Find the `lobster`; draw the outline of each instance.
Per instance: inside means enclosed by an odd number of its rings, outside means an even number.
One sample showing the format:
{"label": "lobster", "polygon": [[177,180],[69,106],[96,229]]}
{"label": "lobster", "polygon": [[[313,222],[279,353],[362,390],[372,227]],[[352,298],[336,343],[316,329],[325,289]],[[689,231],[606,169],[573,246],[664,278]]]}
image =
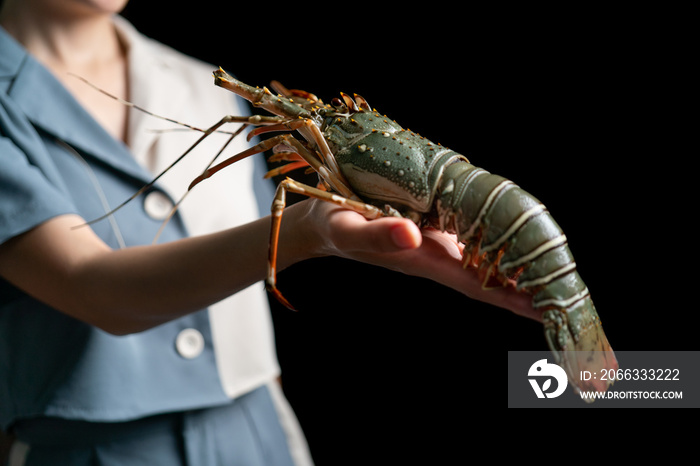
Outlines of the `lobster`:
{"label": "lobster", "polygon": [[[287,163],[268,172],[266,178],[303,168],[318,173],[319,183],[315,188],[288,178],[278,184],[271,210],[271,228],[266,289],[287,308],[294,308],[276,287],[276,262],[280,228],[288,191],[318,199],[358,212],[370,220],[385,216],[398,216],[411,219],[420,227],[432,227],[455,235],[463,245],[463,267],[475,269],[485,288],[503,285],[532,296],[533,307],[541,312],[546,341],[556,361],[565,371],[574,391],[606,391],[613,380],[580,380],[581,371],[617,370],[618,363],[604,332],[589,291],[579,274],[565,235],[542,203],[513,182],[471,164],[466,157],[401,126],[370,107],[364,98],[356,94],[352,97],[342,92],[328,104],[309,92],[289,89],[274,80],[271,85],[277,96],[268,89],[250,86],[238,80],[220,68],[214,72],[215,84],[232,92],[274,115],[226,116],[205,131],[196,142],[150,183],[109,213],[88,223],[99,221],[137,197],[184,157],[202,140],[225,124],[235,122],[244,124],[230,138],[235,137],[250,125],[248,140],[265,133],[281,132],[213,166],[219,152],[206,170],[191,182],[188,191],[227,166],[252,155],[273,150],[269,160]],[[296,130],[304,139],[293,137]]]}
{"label": "lobster", "polygon": [[[355,211],[370,219],[386,216],[399,216],[411,219],[420,227],[430,226],[455,235],[463,245],[463,266],[476,269],[484,287],[503,286],[531,295],[534,308],[542,312],[545,338],[557,362],[565,371],[575,391],[590,390],[605,391],[612,382],[597,380],[581,381],[578,376],[582,370],[618,369],[617,361],[604,332],[589,291],[579,274],[566,237],[545,206],[533,196],[509,180],[471,164],[466,157],[406,129],[370,107],[364,98],[356,94],[352,97],[342,92],[328,104],[306,91],[288,89],[276,81],[271,84],[276,96],[267,88],[251,87],[218,68],[214,73],[215,84],[248,100],[254,107],[266,110],[278,117],[249,116],[245,122],[258,126],[247,134],[249,139],[267,132],[282,132],[206,170],[191,183],[189,190],[220,170],[245,157],[273,149],[270,160],[288,163],[268,172],[267,177],[283,174],[299,168],[316,171],[320,180],[315,188],[287,178],[278,185],[273,202],[267,288],[285,307],[293,308],[276,287],[276,252],[287,191],[330,202]],[[213,131],[232,117],[226,117],[208,131]],[[302,136],[302,141],[293,136],[294,130]]]}

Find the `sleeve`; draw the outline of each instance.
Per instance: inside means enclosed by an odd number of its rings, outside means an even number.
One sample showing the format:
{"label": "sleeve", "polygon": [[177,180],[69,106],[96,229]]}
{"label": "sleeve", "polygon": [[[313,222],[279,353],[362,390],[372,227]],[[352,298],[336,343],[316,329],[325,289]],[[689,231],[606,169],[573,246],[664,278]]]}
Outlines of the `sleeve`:
{"label": "sleeve", "polygon": [[39,136],[29,122],[4,93],[0,93],[0,244],[58,215],[78,212],[65,190],[61,189],[62,182]]}

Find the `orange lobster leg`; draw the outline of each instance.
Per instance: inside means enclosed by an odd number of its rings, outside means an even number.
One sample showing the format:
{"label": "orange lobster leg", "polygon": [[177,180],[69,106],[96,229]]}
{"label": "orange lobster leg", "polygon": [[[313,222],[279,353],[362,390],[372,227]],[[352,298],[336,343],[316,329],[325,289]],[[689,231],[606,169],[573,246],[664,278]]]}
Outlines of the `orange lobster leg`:
{"label": "orange lobster leg", "polygon": [[276,274],[277,254],[282,216],[286,203],[286,193],[291,192],[322,200],[359,213],[369,219],[375,219],[383,216],[383,212],[377,207],[314,188],[288,178],[279,183],[271,209],[272,220],[270,235],[268,266],[268,271],[266,282],[267,289],[277,300],[291,310],[296,310],[276,287]]}

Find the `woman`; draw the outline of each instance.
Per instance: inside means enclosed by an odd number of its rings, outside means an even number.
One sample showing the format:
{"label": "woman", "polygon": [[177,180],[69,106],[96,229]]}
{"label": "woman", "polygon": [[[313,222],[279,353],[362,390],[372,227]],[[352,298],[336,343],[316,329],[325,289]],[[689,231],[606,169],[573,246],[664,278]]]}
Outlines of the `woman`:
{"label": "woman", "polygon": [[[150,244],[171,204],[215,150],[216,140],[200,148],[204,161],[193,153],[182,166],[109,219],[89,227],[75,228],[123,201],[181,153],[192,133],[153,133],[161,124],[99,94],[72,75],[78,75],[111,93],[136,101],[153,111],[206,127],[213,122],[197,115],[242,114],[242,103],[211,85],[211,68],[143,37],[114,15],[122,9],[126,0],[5,0],[0,13],[0,275],[0,428],[15,434],[14,459],[29,464],[234,464],[305,464],[310,456],[274,380],[279,375],[264,295],[258,282],[265,277],[270,218],[257,219],[253,179],[258,163],[247,159],[229,170],[237,181],[210,180],[197,187],[162,233],[160,244]],[[472,296],[535,318],[527,298],[504,291],[482,292],[476,276],[460,267],[460,248],[450,235],[420,230],[409,219],[385,218],[369,222],[359,215],[311,199],[292,206],[284,213],[277,270],[309,258],[332,254],[427,277]]]}

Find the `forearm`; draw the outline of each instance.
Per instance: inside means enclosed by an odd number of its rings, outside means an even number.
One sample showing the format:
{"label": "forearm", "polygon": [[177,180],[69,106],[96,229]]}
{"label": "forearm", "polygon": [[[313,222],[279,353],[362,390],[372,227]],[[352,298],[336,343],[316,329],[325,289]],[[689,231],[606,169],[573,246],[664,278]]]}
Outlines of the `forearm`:
{"label": "forearm", "polygon": [[97,318],[96,324],[114,333],[129,333],[149,328],[205,307],[249,286],[265,277],[267,223],[263,220],[246,226],[205,236],[189,238],[174,242],[150,246],[141,246],[112,251],[85,262],[70,278],[70,282],[82,285],[84,292],[77,295],[76,300],[67,306],[84,315],[86,319]]}
{"label": "forearm", "polygon": [[[78,217],[65,216],[54,219],[7,243],[0,248],[0,274],[18,287],[62,312],[114,334],[132,333],[147,329],[210,305],[266,277],[270,222],[269,218],[217,233],[175,241],[170,243],[111,250],[87,228],[74,230],[70,228],[81,221]],[[296,209],[291,208],[285,214],[282,233],[283,239],[279,254],[278,270],[309,256],[310,243],[298,226]]]}

